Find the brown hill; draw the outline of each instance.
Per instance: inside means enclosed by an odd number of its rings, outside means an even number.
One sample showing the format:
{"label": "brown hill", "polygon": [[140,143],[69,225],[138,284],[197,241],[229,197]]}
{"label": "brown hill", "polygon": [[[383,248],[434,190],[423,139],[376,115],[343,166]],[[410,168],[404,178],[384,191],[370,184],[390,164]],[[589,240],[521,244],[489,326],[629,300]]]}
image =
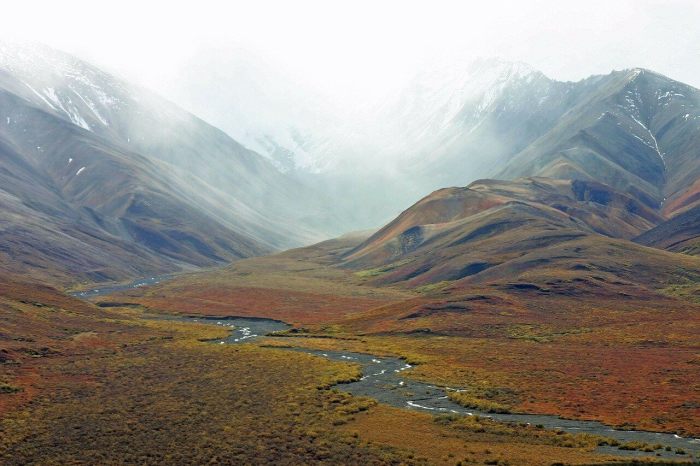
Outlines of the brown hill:
{"label": "brown hill", "polygon": [[[530,178],[510,182],[487,180],[478,181],[465,188],[451,188],[438,191],[420,201],[343,257],[343,266],[358,270],[365,270],[375,283],[405,282],[406,286],[416,286],[448,280],[475,279],[496,274],[514,279],[523,271],[558,259],[543,257],[554,253],[559,245],[580,242],[589,245],[611,244],[615,246],[623,244],[632,249],[640,247],[612,237],[631,238],[661,222],[662,218],[647,206],[600,183],[579,181]],[[580,251],[565,259],[585,259],[585,254]]]}

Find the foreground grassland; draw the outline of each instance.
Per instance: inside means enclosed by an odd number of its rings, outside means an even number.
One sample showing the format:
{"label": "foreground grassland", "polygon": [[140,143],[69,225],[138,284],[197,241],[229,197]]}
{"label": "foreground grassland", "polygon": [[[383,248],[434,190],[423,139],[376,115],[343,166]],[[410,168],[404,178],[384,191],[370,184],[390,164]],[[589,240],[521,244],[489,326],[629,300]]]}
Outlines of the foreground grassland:
{"label": "foreground grassland", "polygon": [[601,439],[582,435],[576,436],[538,429],[532,426],[506,425],[477,417],[432,416],[379,405],[365,416],[360,416],[342,428],[371,442],[410,450],[427,458],[431,464],[468,465],[476,464],[510,466],[520,465],[611,464],[621,465],[678,464],[655,460],[653,456],[631,460],[602,456],[591,456],[590,451]]}
{"label": "foreground grassland", "polygon": [[[456,401],[479,410],[497,412],[524,412],[559,415],[574,419],[597,419],[614,426],[658,431],[668,431],[697,436],[699,425],[698,407],[692,400],[697,400],[697,350],[676,346],[673,352],[666,348],[594,345],[584,342],[539,343],[531,341],[485,338],[392,336],[374,336],[350,337],[342,334],[337,338],[314,338],[310,334],[307,338],[291,337],[282,342],[277,339],[268,343],[331,350],[344,350],[383,355],[400,356],[417,365],[402,376],[435,384],[466,389],[464,393],[454,394]],[[634,361],[646,361],[646,366]]]}
{"label": "foreground grassland", "polygon": [[331,387],[334,383],[352,380],[360,376],[356,366],[293,352],[254,345],[216,345],[201,341],[223,336],[223,329],[211,326],[139,319],[137,312],[122,308],[107,312],[48,290],[15,283],[0,287],[0,343],[3,356],[0,379],[9,389],[0,393],[0,463],[9,465],[32,464],[411,464],[499,464],[503,465],[606,464],[614,458],[592,453],[596,440],[547,432],[524,426],[506,426],[479,419],[438,418],[377,405],[371,400],[354,398]]}
{"label": "foreground grassland", "polygon": [[0,394],[0,464],[201,464],[212,463],[235,464],[258,463],[295,464],[332,463],[371,464],[419,463],[400,450],[369,445],[336,427],[372,405],[366,400],[356,400],[329,388],[333,383],[358,377],[356,366],[327,362],[306,355],[247,346],[234,347],[200,342],[224,335],[223,330],[206,326],[139,320],[127,313],[107,312],[66,297],[48,288],[14,282],[1,282],[0,289],[0,380],[4,388]]}
{"label": "foreground grassland", "polygon": [[397,462],[403,457],[396,453],[362,445],[351,436],[333,432],[333,426],[350,418],[354,412],[366,409],[366,403],[328,390],[319,392],[318,388],[346,376],[347,368],[314,364],[302,355],[291,355],[248,348],[222,348],[182,343],[167,345],[134,346],[122,354],[76,361],[62,375],[68,378],[81,376],[89,379],[89,384],[59,383],[51,391],[39,396],[26,409],[8,414],[2,422],[2,439],[0,446],[5,464],[25,464],[29,462],[60,464],[80,462],[92,464],[118,463],[183,464],[226,463],[230,464],[259,463],[307,464],[317,462],[369,464]]}
{"label": "foreground grassland", "polygon": [[[0,329],[5,359],[0,377],[17,391],[0,394],[4,403],[0,416],[0,464],[201,464],[212,463],[237,464],[255,463],[300,464],[324,463],[385,464],[421,462],[398,450],[369,445],[336,428],[372,405],[367,400],[357,400],[328,388],[331,384],[359,376],[353,365],[319,361],[311,356],[247,346],[238,347],[214,345],[197,341],[223,335],[221,330],[206,326],[118,319],[102,314],[94,326],[86,315],[40,303],[11,302],[4,297]],[[49,334],[34,325],[45,320],[73,325],[71,338],[61,330]],[[91,345],[74,344],[76,334],[79,340],[91,340]],[[86,336],[77,326],[96,328]],[[46,350],[33,350],[37,343]]]}
{"label": "foreground grassland", "polygon": [[275,256],[242,261],[224,270],[186,276],[150,289],[137,290],[112,298],[137,303],[157,311],[188,314],[251,315],[280,319],[305,329],[305,337],[324,336],[320,339],[298,338],[289,344],[397,355],[425,363],[410,371],[410,376],[435,383],[470,389],[463,403],[488,409],[561,415],[569,418],[596,419],[615,426],[700,436],[700,307],[674,289],[659,290],[623,282],[597,280],[578,270],[567,275],[559,271],[531,278],[536,285],[512,288],[507,282],[465,287],[447,283],[419,290],[372,286],[363,275],[330,266],[333,248],[302,249]]}

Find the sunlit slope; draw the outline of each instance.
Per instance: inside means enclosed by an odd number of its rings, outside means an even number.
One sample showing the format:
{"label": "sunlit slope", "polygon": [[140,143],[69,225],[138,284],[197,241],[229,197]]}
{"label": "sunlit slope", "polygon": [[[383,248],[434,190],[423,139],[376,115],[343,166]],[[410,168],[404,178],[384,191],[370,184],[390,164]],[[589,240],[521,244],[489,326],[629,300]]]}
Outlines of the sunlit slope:
{"label": "sunlit slope", "polygon": [[[660,273],[667,262],[669,272],[675,270],[674,262],[678,261],[697,271],[698,264],[694,260],[657,251],[625,241],[653,227],[662,221],[660,215],[636,200],[599,183],[591,182],[531,178],[508,182],[485,180],[476,182],[466,188],[452,188],[438,191],[420,201],[345,256],[342,266],[361,271],[374,283],[403,283],[407,286],[419,286],[444,281],[467,280],[471,282],[484,282],[494,280],[515,280],[536,270],[552,269],[562,271],[584,269],[590,272],[596,270],[614,275],[644,276],[643,268],[657,267]],[[641,270],[626,270],[616,257],[640,262]]]}

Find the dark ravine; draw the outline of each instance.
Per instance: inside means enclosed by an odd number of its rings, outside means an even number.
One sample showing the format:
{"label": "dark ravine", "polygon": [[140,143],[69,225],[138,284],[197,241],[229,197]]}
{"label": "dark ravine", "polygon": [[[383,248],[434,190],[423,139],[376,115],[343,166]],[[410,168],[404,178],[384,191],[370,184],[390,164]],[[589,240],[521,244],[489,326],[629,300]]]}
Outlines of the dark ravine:
{"label": "dark ravine", "polygon": [[[460,389],[448,387],[441,387],[404,378],[402,374],[412,366],[402,359],[394,357],[379,357],[368,354],[349,352],[313,350],[298,348],[281,348],[287,350],[299,351],[333,360],[359,364],[363,374],[360,380],[342,384],[342,390],[357,396],[371,397],[381,403],[401,408],[431,412],[437,414],[474,415],[510,423],[525,423],[542,426],[547,429],[558,430],[574,434],[585,433],[614,439],[621,443],[636,442],[669,446],[674,451],[658,450],[652,453],[619,449],[615,447],[599,447],[599,452],[619,455],[654,456],[687,461],[700,456],[700,439],[682,437],[672,434],[641,431],[617,430],[596,421],[569,420],[550,415],[490,413],[462,407],[448,398],[446,393]],[[275,331],[287,329],[291,326],[282,322],[268,319],[231,317],[181,317],[177,320],[218,325],[231,328],[231,335],[224,339],[211,342],[217,344],[235,344],[246,343]],[[676,454],[675,449],[682,449],[687,454]]]}

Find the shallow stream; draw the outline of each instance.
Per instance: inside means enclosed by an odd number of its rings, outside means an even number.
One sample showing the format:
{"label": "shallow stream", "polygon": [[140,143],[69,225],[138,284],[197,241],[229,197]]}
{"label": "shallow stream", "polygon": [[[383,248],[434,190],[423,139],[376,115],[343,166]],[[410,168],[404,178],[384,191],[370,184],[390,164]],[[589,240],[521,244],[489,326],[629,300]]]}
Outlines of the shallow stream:
{"label": "shallow stream", "polygon": [[[457,388],[439,387],[427,383],[410,380],[402,375],[413,366],[399,358],[374,356],[367,354],[350,352],[313,350],[298,348],[283,348],[283,349],[303,352],[336,361],[342,361],[360,364],[363,376],[359,381],[342,384],[339,388],[354,395],[375,398],[378,402],[397,407],[440,414],[476,415],[504,422],[540,425],[546,429],[566,431],[573,434],[587,433],[615,439],[621,443],[640,442],[652,445],[659,444],[671,447],[673,451],[659,450],[653,453],[623,450],[613,447],[599,447],[599,451],[619,455],[657,455],[664,458],[689,459],[689,454],[700,458],[700,439],[686,438],[672,434],[641,431],[617,430],[596,421],[569,420],[550,415],[489,413],[463,407],[448,398],[446,393]],[[231,318],[185,317],[178,320],[218,325],[231,328],[230,336],[222,340],[213,341],[216,344],[242,344],[275,331],[285,330],[290,327],[283,322],[267,319],[229,317]],[[681,449],[688,454],[675,454],[676,449]]]}
{"label": "shallow stream", "polygon": [[[597,448],[600,452],[618,455],[645,456],[653,455],[669,459],[690,460],[690,455],[700,459],[700,439],[682,437],[673,434],[639,431],[617,430],[596,421],[570,420],[551,415],[490,413],[463,407],[448,398],[447,393],[458,388],[440,387],[402,377],[403,373],[411,368],[403,359],[392,357],[380,357],[361,353],[313,350],[298,348],[283,348],[289,350],[304,352],[336,361],[359,363],[363,374],[360,380],[342,385],[342,390],[357,396],[365,396],[395,407],[441,414],[472,415],[485,417],[504,422],[539,425],[547,429],[558,430],[574,434],[587,433],[615,439],[622,444],[629,442],[640,442],[652,445],[659,444],[670,447],[673,451],[659,450],[653,453],[625,450],[607,446]],[[236,317],[165,317],[174,320],[224,326],[231,330],[227,338],[212,342],[216,344],[242,344],[276,331],[288,329],[289,325],[283,322],[264,318]],[[85,298],[106,295],[114,292],[156,284],[170,277],[164,275],[136,280],[130,283],[71,293],[74,297]],[[687,454],[675,454],[677,449]]]}

